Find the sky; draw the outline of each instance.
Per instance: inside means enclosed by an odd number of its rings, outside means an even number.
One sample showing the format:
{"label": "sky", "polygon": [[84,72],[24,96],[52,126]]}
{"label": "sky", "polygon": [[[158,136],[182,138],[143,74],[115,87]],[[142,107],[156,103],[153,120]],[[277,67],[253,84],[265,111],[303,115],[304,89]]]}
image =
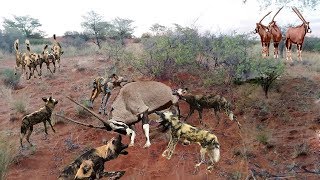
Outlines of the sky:
{"label": "sky", "polygon": [[[244,0],[115,0],[92,0],[88,1],[80,0],[56,0],[52,1],[30,0],[7,0],[0,3],[0,29],[3,29],[2,24],[4,18],[12,18],[13,15],[22,16],[28,15],[39,20],[42,25],[41,29],[50,37],[54,34],[62,35],[67,31],[83,31],[81,24],[83,20],[82,16],[92,10],[103,16],[107,22],[117,17],[130,19],[134,21],[135,30],[134,35],[138,37],[143,33],[151,31],[149,29],[155,22],[168,27],[173,27],[172,24],[176,23],[183,26],[192,26],[198,27],[201,32],[210,31],[216,33],[229,33],[236,31],[240,33],[244,33],[253,31],[255,27],[255,23],[260,21],[261,18],[270,11],[274,11],[262,23],[268,24],[274,13],[279,9],[279,5],[273,4],[262,10],[256,0],[247,0],[246,4],[241,3]],[[275,19],[280,27],[289,24],[300,25],[302,22],[291,9],[290,5],[284,7]],[[320,17],[318,11],[304,10],[302,13],[305,19],[310,22],[310,26],[313,32],[307,36],[316,36],[320,37]]]}

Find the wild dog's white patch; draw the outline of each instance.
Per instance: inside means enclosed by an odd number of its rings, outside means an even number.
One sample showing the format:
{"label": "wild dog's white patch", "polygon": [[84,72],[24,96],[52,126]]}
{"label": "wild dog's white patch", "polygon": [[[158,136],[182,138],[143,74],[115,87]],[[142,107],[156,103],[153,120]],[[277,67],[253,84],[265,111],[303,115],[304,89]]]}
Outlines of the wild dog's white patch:
{"label": "wild dog's white patch", "polygon": [[219,160],[220,158],[220,149],[219,148],[215,148],[211,151],[213,151],[213,160],[216,164]]}
{"label": "wild dog's white patch", "polygon": [[174,114],[170,111],[167,111],[163,113],[165,115],[165,119],[170,120],[172,115]]}
{"label": "wild dog's white patch", "polygon": [[229,114],[229,118],[232,122],[234,120],[234,116],[233,113],[231,113]]}

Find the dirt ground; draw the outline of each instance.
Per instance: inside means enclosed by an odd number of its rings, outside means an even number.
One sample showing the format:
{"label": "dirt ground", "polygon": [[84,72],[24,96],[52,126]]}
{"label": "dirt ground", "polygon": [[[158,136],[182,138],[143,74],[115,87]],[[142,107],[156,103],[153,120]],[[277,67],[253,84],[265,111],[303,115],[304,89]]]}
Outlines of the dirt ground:
{"label": "dirt ground", "polygon": [[[320,179],[320,121],[319,104],[315,102],[319,91],[320,74],[310,72],[302,65],[289,66],[288,72],[278,81],[277,87],[271,90],[269,99],[265,99],[259,87],[251,87],[251,85],[244,85],[232,91],[222,92],[220,88],[191,87],[198,77],[188,77],[188,74],[181,74],[181,79],[189,81],[188,85],[196,94],[210,91],[220,93],[237,104],[235,114],[243,126],[240,131],[234,122],[221,123],[217,126],[213,111],[204,110],[204,121],[212,132],[216,134],[221,144],[221,158],[211,173],[206,172],[206,166],[202,165],[199,172],[194,172],[194,166],[199,160],[199,147],[196,143],[186,146],[178,144],[171,160],[164,159],[161,155],[167,145],[168,141],[166,134],[161,134],[151,140],[152,145],[147,150],[143,148],[145,141],[140,122],[136,126],[137,134],[135,147],[128,147],[129,154],[108,162],[104,165],[107,171],[122,170],[127,171],[122,179],[245,179],[250,173],[259,179]],[[11,90],[11,98],[7,98],[3,93],[1,99],[8,99],[0,103],[0,130],[6,134],[11,144],[11,151],[14,157],[8,171],[7,180],[21,179],[29,180],[57,179],[61,170],[69,163],[87,149],[102,145],[102,141],[114,137],[117,133],[92,129],[66,122],[54,116],[56,134],[48,127],[49,135],[45,136],[43,124],[39,124],[34,127],[34,133],[30,136],[35,148],[19,149],[19,138],[22,113],[17,113],[11,105],[13,100],[24,99],[28,103],[27,112],[32,112],[44,105],[41,97],[51,95],[59,101],[54,111],[82,122],[98,124],[97,120],[93,117],[78,117],[76,111],[76,106],[64,96],[70,96],[77,100],[88,99],[90,95],[93,79],[99,75],[104,75],[105,69],[109,64],[105,58],[97,55],[93,56],[67,58],[62,57],[62,66],[54,75],[50,75],[44,67],[42,79],[34,78],[27,80],[22,75],[19,89]],[[14,67],[14,58],[0,61],[0,70]],[[200,126],[197,112],[187,121],[192,125]],[[188,104],[181,102],[182,115],[186,115],[188,111]],[[95,112],[99,108],[101,96],[100,95],[94,104]],[[178,87],[174,82],[163,82],[173,87]],[[241,107],[242,104],[252,104],[249,109]],[[224,120],[228,119],[222,112],[219,116]],[[124,142],[129,143],[129,138],[124,136]],[[247,100],[242,96],[247,95]]]}

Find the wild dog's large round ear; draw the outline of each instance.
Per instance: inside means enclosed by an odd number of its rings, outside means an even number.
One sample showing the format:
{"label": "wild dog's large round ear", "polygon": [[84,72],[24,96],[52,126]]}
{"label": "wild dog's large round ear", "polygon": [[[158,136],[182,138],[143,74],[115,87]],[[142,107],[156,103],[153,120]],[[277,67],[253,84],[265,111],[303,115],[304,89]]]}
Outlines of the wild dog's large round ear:
{"label": "wild dog's large round ear", "polygon": [[42,97],[42,99],[45,103],[46,102],[49,100],[45,97]]}

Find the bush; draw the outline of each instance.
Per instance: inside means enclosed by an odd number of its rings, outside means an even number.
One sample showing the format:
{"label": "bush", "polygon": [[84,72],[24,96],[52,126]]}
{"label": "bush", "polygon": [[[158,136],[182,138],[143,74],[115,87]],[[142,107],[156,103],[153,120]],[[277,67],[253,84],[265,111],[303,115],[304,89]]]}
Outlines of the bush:
{"label": "bush", "polygon": [[14,74],[14,70],[10,69],[7,69],[3,70],[1,74],[2,74],[3,81],[5,85],[14,89],[17,88],[20,81],[20,77],[21,75],[18,71],[17,75]]}
{"label": "bush", "polygon": [[303,50],[313,52],[320,52],[320,38],[316,37],[305,37],[305,38],[303,46]]}
{"label": "bush", "polygon": [[0,179],[5,179],[5,178],[9,164],[10,164],[11,158],[10,149],[8,144],[5,140],[4,141],[2,137],[0,137]]}
{"label": "bush", "polygon": [[20,99],[17,100],[13,102],[13,107],[16,112],[22,113],[26,113],[26,108],[27,106],[25,101]]}
{"label": "bush", "polygon": [[[87,117],[91,115],[89,112],[88,112],[83,108],[79,106],[76,106],[76,114],[80,117]],[[90,105],[90,101],[88,100],[82,99],[81,98],[80,103],[86,107],[88,107],[89,109]]]}

